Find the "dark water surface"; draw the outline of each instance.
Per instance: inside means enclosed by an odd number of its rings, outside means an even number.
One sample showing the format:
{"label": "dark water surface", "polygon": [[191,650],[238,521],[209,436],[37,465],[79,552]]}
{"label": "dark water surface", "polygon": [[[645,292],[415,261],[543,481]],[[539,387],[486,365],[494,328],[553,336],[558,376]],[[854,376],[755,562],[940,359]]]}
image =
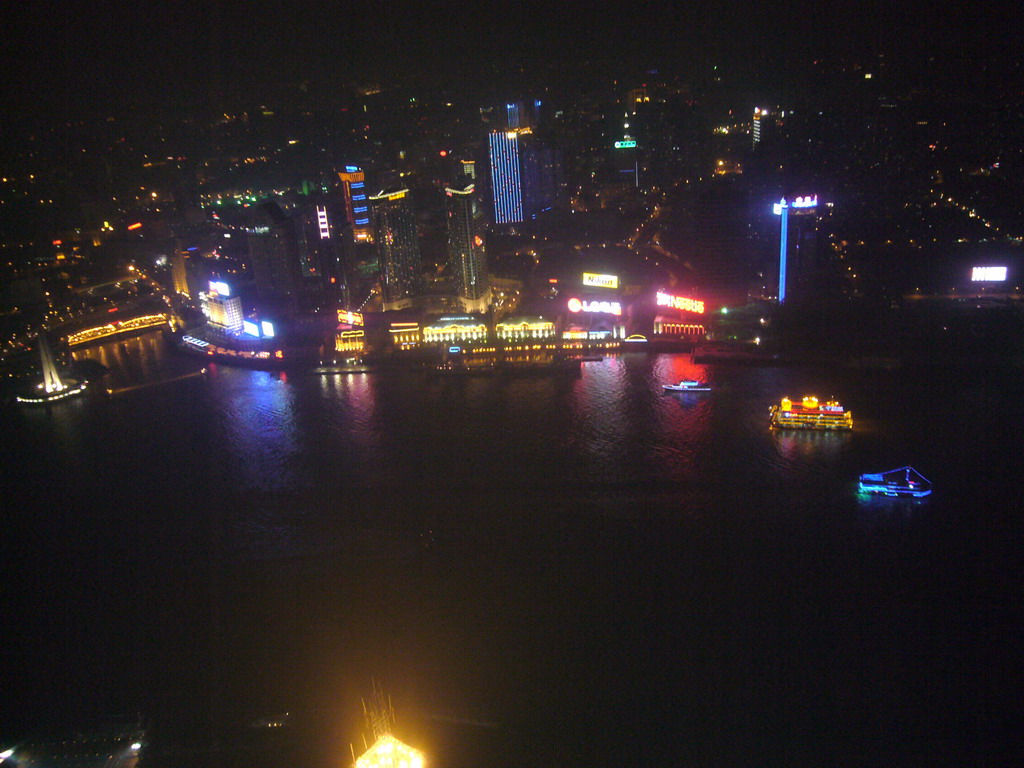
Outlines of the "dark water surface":
{"label": "dark water surface", "polygon": [[[690,764],[789,765],[1002,764],[1021,753],[1022,531],[1018,459],[1024,413],[1020,375],[953,376],[940,372],[693,366],[687,356],[632,353],[584,365],[581,378],[447,379],[415,374],[276,374],[212,365],[207,375],[158,383],[197,370],[152,335],[87,351],[112,369],[104,384],[119,394],[63,404],[51,411],[4,412],[1,738],[65,727],[111,713],[141,713],[151,728],[151,764],[346,766],[361,746],[359,701],[376,678],[393,694],[402,738],[424,749],[437,766]],[[777,433],[767,429],[767,408],[781,396],[834,395],[855,413],[853,434]],[[855,492],[857,474],[911,464],[936,484],[934,497],[923,503],[862,500]],[[711,393],[664,395],[661,383],[707,377]],[[289,725],[272,734],[247,724],[285,712]]]}

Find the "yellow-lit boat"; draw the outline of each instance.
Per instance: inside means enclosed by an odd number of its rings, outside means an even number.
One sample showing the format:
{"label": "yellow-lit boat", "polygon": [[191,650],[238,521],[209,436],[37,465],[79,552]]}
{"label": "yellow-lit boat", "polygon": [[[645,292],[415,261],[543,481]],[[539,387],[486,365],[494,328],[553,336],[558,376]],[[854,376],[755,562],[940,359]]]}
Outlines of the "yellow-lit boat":
{"label": "yellow-lit boat", "polygon": [[815,396],[806,396],[798,403],[785,396],[778,405],[770,406],[770,426],[774,428],[789,429],[839,430],[852,430],[853,424],[852,413],[844,409],[837,401],[831,400],[821,403]]}

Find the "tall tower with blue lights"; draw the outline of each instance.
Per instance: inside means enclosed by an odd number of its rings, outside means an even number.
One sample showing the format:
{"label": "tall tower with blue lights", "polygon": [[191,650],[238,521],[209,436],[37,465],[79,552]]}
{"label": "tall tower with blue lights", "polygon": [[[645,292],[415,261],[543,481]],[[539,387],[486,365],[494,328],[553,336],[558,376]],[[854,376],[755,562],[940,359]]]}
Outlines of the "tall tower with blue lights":
{"label": "tall tower with blue lights", "polygon": [[347,216],[352,228],[353,239],[358,242],[368,242],[372,240],[372,231],[368,197],[366,192],[364,172],[358,166],[345,166],[345,170],[338,174],[342,185],[343,197]]}
{"label": "tall tower with blue lights", "polygon": [[495,131],[489,134],[489,148],[491,171],[491,182],[494,207],[494,222],[498,224],[517,223],[524,220],[522,177],[520,154],[520,137],[524,131],[518,129],[510,129],[506,131]]}

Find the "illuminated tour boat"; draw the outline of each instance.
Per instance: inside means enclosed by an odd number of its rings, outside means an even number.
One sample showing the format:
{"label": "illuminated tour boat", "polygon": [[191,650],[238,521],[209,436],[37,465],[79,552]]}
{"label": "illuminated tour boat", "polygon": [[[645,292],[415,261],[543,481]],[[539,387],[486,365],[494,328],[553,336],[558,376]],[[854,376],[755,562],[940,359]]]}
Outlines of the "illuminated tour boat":
{"label": "illuminated tour boat", "polygon": [[879,473],[866,473],[859,476],[859,492],[896,497],[922,498],[931,494],[932,486],[930,482],[910,466]]}
{"label": "illuminated tour boat", "polygon": [[832,400],[821,403],[814,396],[806,396],[799,402],[794,402],[785,396],[778,405],[773,405],[770,409],[770,426],[776,428],[791,429],[836,430],[852,430],[853,424],[851,412],[847,411],[837,402]]}
{"label": "illuminated tour boat", "polygon": [[684,379],[677,384],[666,384],[662,386],[665,391],[676,392],[695,392],[710,391],[711,387],[707,384],[696,380],[688,380]]}

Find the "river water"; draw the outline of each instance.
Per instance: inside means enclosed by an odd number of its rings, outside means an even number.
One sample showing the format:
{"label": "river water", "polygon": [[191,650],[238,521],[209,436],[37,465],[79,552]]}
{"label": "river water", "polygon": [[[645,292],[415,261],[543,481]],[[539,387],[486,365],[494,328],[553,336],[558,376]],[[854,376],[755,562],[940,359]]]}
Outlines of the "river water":
{"label": "river water", "polygon": [[[103,384],[115,394],[66,402],[50,411],[4,412],[3,737],[65,729],[113,713],[143,716],[151,734],[151,764],[346,766],[362,747],[360,700],[377,680],[390,692],[398,715],[396,733],[442,766],[645,764],[666,760],[719,765],[979,764],[1020,751],[1023,532],[1015,466],[1023,414],[1020,374],[951,375],[944,372],[695,366],[687,356],[633,352],[584,364],[581,377],[451,378],[396,372],[355,375],[262,372],[211,364],[205,374],[153,334],[86,350],[112,370]],[[773,432],[766,426],[769,404],[808,393],[837,397],[855,414],[853,434]],[[925,502],[865,500],[855,493],[857,474],[911,464],[935,483]],[[708,379],[711,393],[663,394],[660,385],[684,378]],[[283,729],[255,727],[289,712]]]}

